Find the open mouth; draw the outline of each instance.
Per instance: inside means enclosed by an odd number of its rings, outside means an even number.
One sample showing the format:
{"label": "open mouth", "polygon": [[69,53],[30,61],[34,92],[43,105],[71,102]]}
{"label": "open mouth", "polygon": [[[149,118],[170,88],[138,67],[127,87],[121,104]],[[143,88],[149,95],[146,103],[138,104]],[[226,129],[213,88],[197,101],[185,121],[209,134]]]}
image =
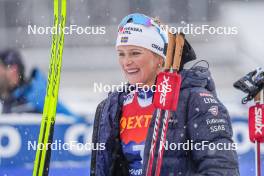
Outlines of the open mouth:
{"label": "open mouth", "polygon": [[133,69],[129,69],[125,70],[126,74],[133,75],[133,74],[137,74],[140,70],[141,69],[135,68]]}

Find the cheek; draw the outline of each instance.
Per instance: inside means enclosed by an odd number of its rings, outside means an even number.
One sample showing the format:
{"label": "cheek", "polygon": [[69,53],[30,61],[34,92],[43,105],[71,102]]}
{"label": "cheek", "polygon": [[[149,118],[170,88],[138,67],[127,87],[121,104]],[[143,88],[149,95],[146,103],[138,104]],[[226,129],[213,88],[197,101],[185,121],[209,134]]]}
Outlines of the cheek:
{"label": "cheek", "polygon": [[5,74],[6,71],[5,68],[0,65],[0,76]]}
{"label": "cheek", "polygon": [[149,74],[156,73],[158,63],[155,62],[155,58],[149,58],[142,60],[141,67],[142,65],[142,70],[144,73],[145,74]]}
{"label": "cheek", "polygon": [[121,68],[123,69],[124,66],[123,59],[120,59],[119,57],[118,61]]}

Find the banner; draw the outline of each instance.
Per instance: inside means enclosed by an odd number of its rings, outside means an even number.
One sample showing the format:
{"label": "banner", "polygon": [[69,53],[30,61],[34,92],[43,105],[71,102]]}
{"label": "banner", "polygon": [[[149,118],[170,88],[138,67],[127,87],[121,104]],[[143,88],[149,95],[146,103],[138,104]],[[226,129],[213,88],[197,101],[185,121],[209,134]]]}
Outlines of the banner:
{"label": "banner", "polygon": [[[0,175],[14,176],[27,175],[32,175],[33,164],[36,150],[40,122],[41,116],[33,114],[26,114],[22,115],[12,115],[5,116],[1,115],[0,122]],[[97,145],[91,143],[92,133],[92,124],[80,123],[74,124],[71,119],[64,116],[59,115],[56,120],[54,139],[52,146],[52,154],[50,175],[62,176],[83,175],[89,175],[90,161],[91,151],[94,149],[99,149]],[[248,121],[247,117],[237,117],[232,117],[232,121],[234,140],[238,145],[238,151],[237,149],[240,171],[241,176],[255,175],[254,154],[254,144],[250,142],[248,130]],[[263,143],[261,147],[262,159],[263,166],[264,164],[264,147]]]}

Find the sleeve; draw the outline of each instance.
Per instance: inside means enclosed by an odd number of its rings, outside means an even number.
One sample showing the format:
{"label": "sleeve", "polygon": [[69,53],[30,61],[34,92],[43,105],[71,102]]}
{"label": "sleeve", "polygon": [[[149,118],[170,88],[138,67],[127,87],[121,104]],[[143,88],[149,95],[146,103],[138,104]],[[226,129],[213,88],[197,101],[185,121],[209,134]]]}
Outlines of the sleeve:
{"label": "sleeve", "polygon": [[[99,125],[104,104],[105,104],[105,100],[103,101],[98,105],[96,110],[94,122],[93,126],[92,143],[95,144],[99,142],[98,136],[99,132]],[[91,158],[90,169],[90,174],[91,176],[95,176],[96,174],[97,157],[98,153],[97,150],[92,150]]]}
{"label": "sleeve", "polygon": [[[31,81],[27,84],[25,93],[24,98],[34,107],[34,111],[38,113],[42,113],[44,108],[46,91],[47,82],[45,77],[39,70],[35,68],[32,72]],[[59,113],[66,115],[70,118],[71,118],[76,122],[80,122],[84,121],[84,118],[74,113],[58,99],[57,107],[56,112]]]}
{"label": "sleeve", "polygon": [[187,130],[189,137],[189,139],[193,141],[194,147],[191,153],[191,156],[198,175],[231,176],[238,176],[239,174],[238,164],[236,150],[237,145],[233,142],[232,137],[233,134],[232,129],[230,118],[226,108],[218,99],[215,95],[203,88],[198,88],[191,92],[191,94],[188,105],[188,113]]}

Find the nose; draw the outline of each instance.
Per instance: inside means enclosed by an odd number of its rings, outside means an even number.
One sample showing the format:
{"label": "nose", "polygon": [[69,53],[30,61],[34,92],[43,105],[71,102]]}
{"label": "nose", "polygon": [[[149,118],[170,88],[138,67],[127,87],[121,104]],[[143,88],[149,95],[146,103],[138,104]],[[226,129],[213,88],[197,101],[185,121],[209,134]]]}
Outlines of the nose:
{"label": "nose", "polygon": [[133,63],[132,59],[128,56],[126,56],[125,58],[124,56],[123,62],[124,66],[128,66],[132,64]]}

